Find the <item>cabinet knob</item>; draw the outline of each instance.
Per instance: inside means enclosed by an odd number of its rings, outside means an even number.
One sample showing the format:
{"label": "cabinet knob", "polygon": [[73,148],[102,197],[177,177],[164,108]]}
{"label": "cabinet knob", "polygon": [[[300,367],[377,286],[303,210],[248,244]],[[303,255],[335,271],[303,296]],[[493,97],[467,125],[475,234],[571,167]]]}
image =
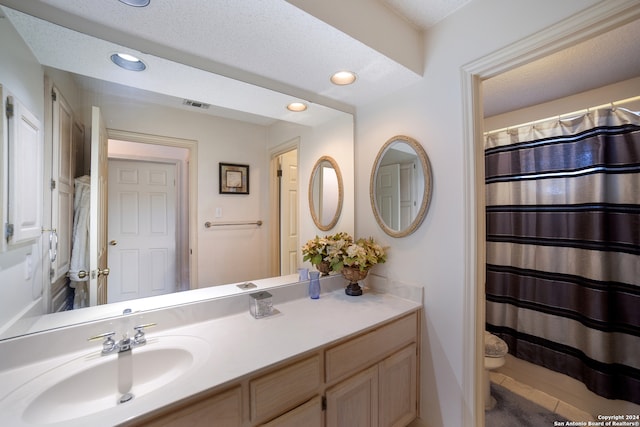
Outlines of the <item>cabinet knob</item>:
{"label": "cabinet knob", "polygon": [[109,243],[109,245],[114,246],[118,245],[117,244],[117,241],[115,240],[111,240]]}

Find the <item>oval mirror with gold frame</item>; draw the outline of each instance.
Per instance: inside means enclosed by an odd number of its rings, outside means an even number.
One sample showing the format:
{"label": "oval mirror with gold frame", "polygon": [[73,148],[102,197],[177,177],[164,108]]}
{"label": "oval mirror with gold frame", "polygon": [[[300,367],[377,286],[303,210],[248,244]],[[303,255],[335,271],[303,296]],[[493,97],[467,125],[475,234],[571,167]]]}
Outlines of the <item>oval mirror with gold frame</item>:
{"label": "oval mirror with gold frame", "polygon": [[391,137],[382,147],[375,160],[370,179],[370,197],[372,209],[376,220],[385,233],[393,237],[403,237],[411,234],[418,228],[425,218],[431,198],[432,188],[432,180],[431,169],[428,157],[422,146],[415,139],[402,135]]}
{"label": "oval mirror with gold frame", "polygon": [[336,161],[332,158],[328,156],[322,156],[317,161],[312,171],[309,186],[309,191],[308,195],[311,214],[316,227],[323,231],[327,231],[331,229],[336,225],[341,213],[343,201],[343,184],[341,172]]}

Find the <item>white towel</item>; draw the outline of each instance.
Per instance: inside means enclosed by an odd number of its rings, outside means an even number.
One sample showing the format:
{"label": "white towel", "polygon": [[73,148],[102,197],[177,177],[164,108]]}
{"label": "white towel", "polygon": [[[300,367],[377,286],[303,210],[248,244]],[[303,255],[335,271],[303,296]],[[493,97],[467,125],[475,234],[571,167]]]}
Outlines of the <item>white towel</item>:
{"label": "white towel", "polygon": [[90,176],[86,175],[75,179],[75,187],[73,237],[69,276],[71,280],[70,286],[76,289],[76,295],[74,299],[74,309],[84,307],[88,305],[88,293],[87,286],[88,276],[81,278],[78,277],[78,272],[82,270],[89,272],[89,224],[90,202]]}

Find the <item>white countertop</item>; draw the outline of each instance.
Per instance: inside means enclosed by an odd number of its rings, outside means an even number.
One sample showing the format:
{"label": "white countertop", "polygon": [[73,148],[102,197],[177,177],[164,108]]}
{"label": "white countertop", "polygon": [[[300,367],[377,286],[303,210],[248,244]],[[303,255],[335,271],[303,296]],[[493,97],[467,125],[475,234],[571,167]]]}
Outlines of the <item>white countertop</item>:
{"label": "white countertop", "polygon": [[[340,289],[321,294],[321,299],[314,300],[304,297],[290,300],[274,298],[274,308],[277,312],[272,316],[260,319],[253,318],[247,310],[169,329],[149,330],[147,334],[148,342],[145,346],[133,349],[133,360],[137,351],[150,351],[172,340],[171,336],[191,336],[200,338],[206,343],[202,361],[197,368],[191,370],[155,392],[138,396],[129,402],[80,418],[47,425],[71,427],[76,426],[109,426],[124,422],[200,392],[219,386],[279,362],[326,345],[421,308],[421,303],[385,294],[368,291],[361,297],[349,297]],[[36,396],[32,394],[24,395],[25,383],[45,375],[52,375],[48,371],[76,358],[96,361],[99,356],[100,343],[89,352],[85,349],[74,353],[57,356],[0,372],[0,425],[27,426],[37,425],[23,420],[21,414],[25,408]],[[115,353],[101,358],[118,357]],[[234,298],[249,298],[243,295]]]}
{"label": "white countertop", "polygon": [[[247,281],[223,285],[209,286],[180,292],[106,304],[102,305],[41,315],[24,317],[9,326],[4,330],[0,330],[0,339],[16,337],[83,323],[121,316],[125,308],[135,312],[161,309],[183,304],[188,304],[204,300],[242,294],[247,292],[237,286]],[[294,274],[267,278],[257,279],[249,281],[256,284],[258,289],[269,289],[297,283],[299,275]]]}

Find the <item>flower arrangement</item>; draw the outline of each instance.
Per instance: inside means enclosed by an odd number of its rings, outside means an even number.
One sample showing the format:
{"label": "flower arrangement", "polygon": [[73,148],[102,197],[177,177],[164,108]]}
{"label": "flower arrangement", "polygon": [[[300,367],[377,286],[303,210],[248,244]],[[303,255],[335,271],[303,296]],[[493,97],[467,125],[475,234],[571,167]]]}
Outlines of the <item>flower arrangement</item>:
{"label": "flower arrangement", "polygon": [[348,233],[340,232],[334,235],[326,236],[323,238],[317,236],[313,239],[308,241],[302,248],[303,258],[304,261],[310,261],[312,265],[317,265],[323,262],[328,262],[332,271],[339,271],[346,267],[358,268],[361,272],[367,270],[376,264],[386,262],[386,251],[372,238],[354,240]]}
{"label": "flower arrangement", "polygon": [[[340,261],[335,264],[336,270],[340,270],[344,267],[358,268],[361,272],[367,270],[376,264],[386,262],[386,253],[384,248],[375,242],[373,238],[370,237],[366,239],[362,238],[340,249],[336,256]],[[335,266],[332,263],[332,268]]]}
{"label": "flower arrangement", "polygon": [[322,237],[317,236],[313,239],[310,240],[302,247],[303,261],[309,261],[313,265],[320,265],[323,261],[331,263],[331,259],[334,255],[336,249],[335,248],[344,246],[346,244],[351,244],[354,240],[348,233],[340,232],[334,235]]}

